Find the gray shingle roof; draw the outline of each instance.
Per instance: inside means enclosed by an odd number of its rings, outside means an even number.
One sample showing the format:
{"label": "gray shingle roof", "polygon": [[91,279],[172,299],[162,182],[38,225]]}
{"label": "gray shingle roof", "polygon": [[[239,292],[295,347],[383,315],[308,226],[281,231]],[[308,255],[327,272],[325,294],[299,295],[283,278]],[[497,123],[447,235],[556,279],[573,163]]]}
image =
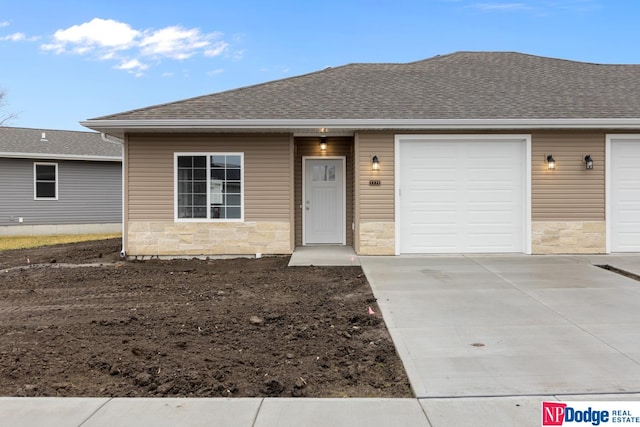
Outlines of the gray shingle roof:
{"label": "gray shingle roof", "polygon": [[[119,144],[103,141],[99,133],[89,132],[32,129],[28,128],[0,127],[0,157],[50,158],[54,159],[63,158],[75,158],[104,159],[113,158],[122,159],[122,149]],[[46,141],[42,138],[44,133]]]}
{"label": "gray shingle roof", "polygon": [[459,52],[415,62],[400,64],[352,64],[285,79],[97,118],[92,120],[164,120],[201,119],[205,120],[350,119],[511,119],[640,118],[640,65],[604,65],[549,58],[510,52]]}

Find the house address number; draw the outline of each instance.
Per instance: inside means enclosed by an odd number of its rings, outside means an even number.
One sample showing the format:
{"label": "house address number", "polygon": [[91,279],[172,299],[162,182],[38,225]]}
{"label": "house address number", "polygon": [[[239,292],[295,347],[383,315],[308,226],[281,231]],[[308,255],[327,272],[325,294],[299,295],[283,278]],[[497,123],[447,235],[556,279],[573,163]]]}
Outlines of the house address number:
{"label": "house address number", "polygon": [[379,186],[381,185],[381,181],[379,180],[370,180],[369,183],[370,186]]}

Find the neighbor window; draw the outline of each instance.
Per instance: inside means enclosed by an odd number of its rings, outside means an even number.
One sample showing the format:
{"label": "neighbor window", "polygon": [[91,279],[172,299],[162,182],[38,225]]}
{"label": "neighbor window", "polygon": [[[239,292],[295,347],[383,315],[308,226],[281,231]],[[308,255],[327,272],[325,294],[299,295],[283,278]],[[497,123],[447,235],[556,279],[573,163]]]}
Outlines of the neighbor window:
{"label": "neighbor window", "polygon": [[57,163],[34,163],[34,198],[37,200],[41,199],[48,200],[57,200],[58,196],[58,190],[57,186],[58,180],[58,167]]}
{"label": "neighbor window", "polygon": [[176,154],[175,164],[176,172],[176,219],[227,220],[243,220],[243,153],[208,153],[206,154]]}

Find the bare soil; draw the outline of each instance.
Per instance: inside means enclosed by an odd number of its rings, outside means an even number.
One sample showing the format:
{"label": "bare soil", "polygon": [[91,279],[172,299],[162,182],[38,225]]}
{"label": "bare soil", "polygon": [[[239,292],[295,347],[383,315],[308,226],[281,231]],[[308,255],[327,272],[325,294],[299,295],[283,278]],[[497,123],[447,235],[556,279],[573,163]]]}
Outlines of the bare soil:
{"label": "bare soil", "polygon": [[192,260],[124,262],[119,259],[119,239],[0,252],[0,396],[109,396],[260,397],[264,396],[311,397],[412,397],[410,386],[365,276],[359,267],[287,267],[288,257],[269,257],[258,259]]}

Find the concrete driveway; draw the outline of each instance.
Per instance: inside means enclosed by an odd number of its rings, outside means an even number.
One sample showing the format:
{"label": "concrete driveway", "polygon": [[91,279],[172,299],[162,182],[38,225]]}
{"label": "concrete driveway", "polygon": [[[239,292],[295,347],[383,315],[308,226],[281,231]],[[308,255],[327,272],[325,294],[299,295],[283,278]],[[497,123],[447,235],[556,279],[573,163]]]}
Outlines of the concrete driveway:
{"label": "concrete driveway", "polygon": [[[611,400],[640,400],[640,336],[640,282],[600,268],[592,264],[610,264],[640,274],[640,256],[437,256],[359,257],[371,285],[414,389],[432,425],[484,425],[477,415],[483,410],[488,413],[487,425],[497,425],[495,416],[504,408],[511,408],[506,420],[514,423],[519,416],[524,425],[540,425],[540,401],[549,399],[576,400],[602,399]],[[465,423],[464,414],[475,414],[472,423]],[[462,418],[451,420],[451,411],[458,411]],[[446,422],[438,423],[438,414],[447,414]],[[499,398],[488,405],[486,399]]]}

